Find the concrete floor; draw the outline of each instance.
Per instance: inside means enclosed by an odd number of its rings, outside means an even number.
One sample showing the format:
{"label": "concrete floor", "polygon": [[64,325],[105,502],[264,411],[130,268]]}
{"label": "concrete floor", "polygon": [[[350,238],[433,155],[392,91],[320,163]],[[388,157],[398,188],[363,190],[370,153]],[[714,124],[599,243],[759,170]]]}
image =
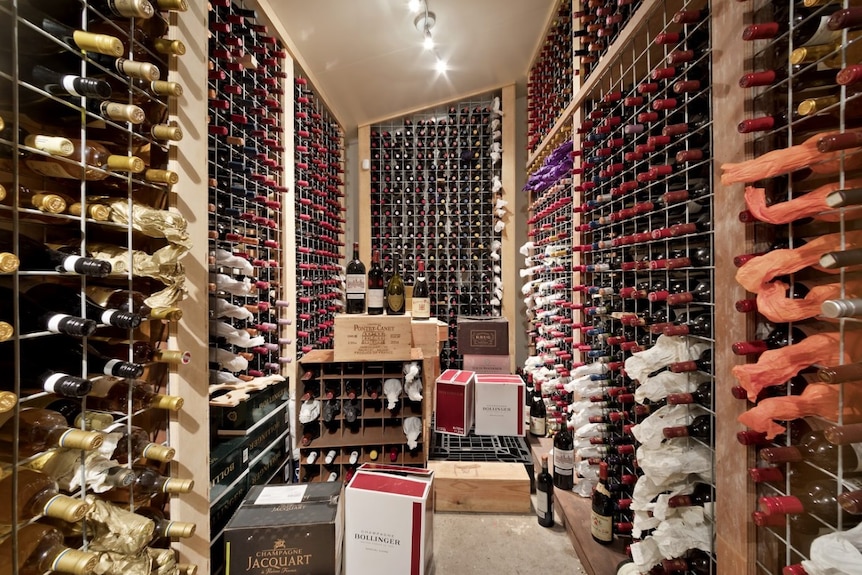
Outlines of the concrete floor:
{"label": "concrete floor", "polygon": [[535,515],[482,514],[464,513],[436,513],[434,517],[434,575],[467,575],[471,574],[518,575],[531,575],[550,573],[565,575],[584,575],[583,570],[564,528],[557,522],[553,528],[544,528],[538,525]]}

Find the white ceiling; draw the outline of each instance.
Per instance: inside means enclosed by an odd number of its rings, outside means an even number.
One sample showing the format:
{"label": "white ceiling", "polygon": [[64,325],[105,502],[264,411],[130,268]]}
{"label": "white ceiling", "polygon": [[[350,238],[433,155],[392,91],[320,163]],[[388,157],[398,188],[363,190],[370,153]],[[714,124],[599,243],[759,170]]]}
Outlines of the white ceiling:
{"label": "white ceiling", "polygon": [[435,13],[437,21],[432,33],[438,54],[448,62],[449,70],[441,75],[434,70],[435,56],[422,48],[422,34],[414,25],[415,14],[409,11],[406,0],[261,0],[269,14],[279,21],[288,37],[289,48],[350,136],[356,127],[508,84],[517,83],[522,92],[530,62],[544,33],[557,0],[427,0],[429,10]]}

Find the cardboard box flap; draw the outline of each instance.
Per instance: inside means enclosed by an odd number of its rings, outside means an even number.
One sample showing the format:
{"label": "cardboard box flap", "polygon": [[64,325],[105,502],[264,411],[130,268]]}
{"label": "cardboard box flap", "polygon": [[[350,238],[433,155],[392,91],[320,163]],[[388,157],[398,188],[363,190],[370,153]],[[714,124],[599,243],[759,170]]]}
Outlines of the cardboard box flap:
{"label": "cardboard box flap", "polygon": [[351,481],[349,485],[350,489],[356,489],[370,491],[382,492],[393,495],[407,496],[413,498],[424,498],[428,489],[430,488],[430,483],[426,481],[419,481],[410,478],[385,474],[370,473],[366,474],[357,473]]}
{"label": "cardboard box flap", "polygon": [[524,384],[523,380],[519,375],[495,374],[480,374],[476,373],[476,383],[493,383],[516,384]]}
{"label": "cardboard box flap", "polygon": [[229,522],[228,528],[261,527],[325,523],[330,523],[336,518],[341,490],[340,485],[321,483],[319,484],[301,484],[255,486],[251,488],[242,504]]}

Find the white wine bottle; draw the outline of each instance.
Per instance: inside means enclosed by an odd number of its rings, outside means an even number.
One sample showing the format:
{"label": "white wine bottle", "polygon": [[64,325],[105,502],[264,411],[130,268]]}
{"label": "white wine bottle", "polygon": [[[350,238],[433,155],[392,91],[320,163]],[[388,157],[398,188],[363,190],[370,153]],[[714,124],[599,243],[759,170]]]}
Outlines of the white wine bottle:
{"label": "white wine bottle", "polygon": [[403,315],[405,312],[405,289],[404,282],[399,272],[399,264],[397,254],[393,258],[393,271],[387,283],[385,292],[386,306],[386,313],[389,315]]}

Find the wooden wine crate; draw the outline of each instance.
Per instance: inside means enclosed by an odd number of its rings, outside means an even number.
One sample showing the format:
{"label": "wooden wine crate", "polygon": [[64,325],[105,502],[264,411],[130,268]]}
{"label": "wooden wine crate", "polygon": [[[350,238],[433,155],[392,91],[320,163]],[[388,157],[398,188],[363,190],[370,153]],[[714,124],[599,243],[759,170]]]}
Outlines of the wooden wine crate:
{"label": "wooden wine crate", "polygon": [[340,314],[335,316],[334,337],[334,361],[339,362],[353,361],[400,360],[411,357],[411,319],[409,314],[398,316],[358,314]]}
{"label": "wooden wine crate", "polygon": [[435,511],[442,512],[524,513],[531,513],[530,478],[524,465],[520,463],[457,461],[429,461],[428,468],[435,471]]}

